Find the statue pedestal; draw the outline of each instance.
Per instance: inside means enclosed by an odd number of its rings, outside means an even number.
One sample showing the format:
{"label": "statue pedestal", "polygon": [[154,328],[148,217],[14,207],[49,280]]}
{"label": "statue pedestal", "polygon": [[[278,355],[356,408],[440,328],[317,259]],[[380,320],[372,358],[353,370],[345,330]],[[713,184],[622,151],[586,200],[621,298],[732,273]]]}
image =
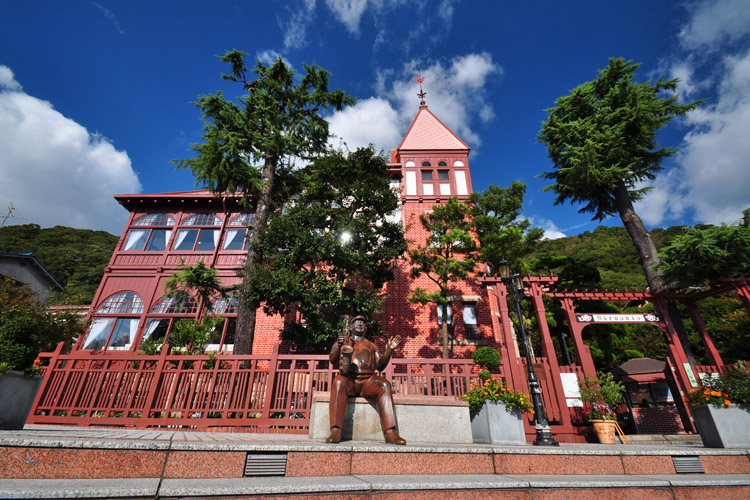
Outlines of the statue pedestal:
{"label": "statue pedestal", "polygon": [[[468,402],[441,397],[393,395],[394,400],[398,434],[410,443],[473,443]],[[384,438],[375,401],[360,397],[348,399],[342,436],[344,440],[383,442]],[[329,405],[329,392],[315,392],[313,396],[309,432],[309,438],[324,440],[330,434]]]}

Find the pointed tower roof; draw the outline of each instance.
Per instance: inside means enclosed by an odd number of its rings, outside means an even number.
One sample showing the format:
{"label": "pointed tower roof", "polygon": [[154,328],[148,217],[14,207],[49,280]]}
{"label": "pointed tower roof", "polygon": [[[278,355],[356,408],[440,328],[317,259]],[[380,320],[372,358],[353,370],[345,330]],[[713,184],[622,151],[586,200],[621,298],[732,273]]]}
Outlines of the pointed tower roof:
{"label": "pointed tower roof", "polygon": [[470,147],[465,143],[430,111],[426,105],[421,105],[419,110],[415,118],[401,143],[397,150],[470,150]]}

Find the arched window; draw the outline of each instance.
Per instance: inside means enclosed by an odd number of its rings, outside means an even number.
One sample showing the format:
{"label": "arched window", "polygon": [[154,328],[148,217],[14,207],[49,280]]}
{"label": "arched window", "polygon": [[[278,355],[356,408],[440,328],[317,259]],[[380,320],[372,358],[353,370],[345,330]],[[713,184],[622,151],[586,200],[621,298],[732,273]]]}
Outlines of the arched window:
{"label": "arched window", "polygon": [[152,308],[148,318],[146,324],[141,340],[138,347],[146,340],[150,338],[158,344],[164,343],[167,339],[174,326],[174,323],[180,319],[190,317],[195,317],[197,310],[197,302],[194,297],[188,295],[179,299],[172,297],[163,297],[156,302]]}
{"label": "arched window", "polygon": [[234,345],[237,317],[237,308],[238,298],[235,294],[230,294],[226,297],[221,297],[214,300],[211,309],[212,314],[224,316],[225,320],[221,326],[217,328],[216,336],[206,345],[206,350],[210,350],[233,351]]}
{"label": "arched window", "polygon": [[422,163],[422,167],[430,167],[431,165],[432,164],[428,161],[423,161]]}
{"label": "arched window", "polygon": [[143,311],[143,301],[135,292],[123,291],[110,296],[96,309],[93,320],[82,346],[83,350],[126,350],[131,348],[137,331],[140,315]]}
{"label": "arched window", "polygon": [[439,167],[447,167],[447,163],[444,161],[439,161],[438,166]]}
{"label": "arched window", "polygon": [[135,220],[131,226],[139,229],[130,229],[124,245],[123,250],[128,251],[162,251],[166,250],[172,231],[171,229],[163,229],[164,226],[174,226],[175,222],[171,216],[164,214],[147,214]]}
{"label": "arched window", "polygon": [[175,251],[212,251],[216,249],[220,235],[220,229],[217,227],[222,224],[222,220],[214,214],[196,214],[187,218],[180,224],[181,229],[178,230],[175,242],[173,247]]}
{"label": "arched window", "polygon": [[242,214],[234,217],[228,222],[229,229],[227,229],[222,248],[222,250],[245,250],[246,248],[247,237],[249,236],[254,220],[254,214]]}

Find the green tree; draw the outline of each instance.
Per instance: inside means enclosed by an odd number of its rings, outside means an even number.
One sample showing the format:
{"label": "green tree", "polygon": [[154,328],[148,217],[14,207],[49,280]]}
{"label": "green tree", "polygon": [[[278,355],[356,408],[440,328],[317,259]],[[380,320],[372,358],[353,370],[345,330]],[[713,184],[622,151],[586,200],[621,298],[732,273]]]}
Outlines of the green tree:
{"label": "green tree", "polygon": [[662,272],[664,279],[678,284],[684,287],[703,284],[725,277],[750,276],[750,209],[747,209],[743,225],[726,225],[687,229],[685,233],[673,239],[669,245],[663,248],[658,255],[661,261],[656,268]]}
{"label": "green tree", "polygon": [[52,351],[59,342],[71,343],[84,331],[84,324],[81,316],[71,312],[49,313],[45,305],[33,298],[33,294],[29,288],[8,277],[0,277],[0,365],[8,369],[29,370],[38,353]]}
{"label": "green tree", "polygon": [[[176,161],[177,168],[191,169],[197,183],[217,194],[240,192],[247,205],[255,207],[254,227],[249,238],[247,260],[242,272],[235,352],[239,354],[252,353],[257,308],[260,304],[253,282],[264,257],[256,249],[271,215],[283,201],[294,158],[309,159],[324,151],[329,135],[327,121],[318,113],[329,108],[339,109],[354,102],[340,90],[328,90],[328,72],[314,65],[305,67],[302,77],[297,80],[293,71],[280,58],[269,67],[258,61],[252,71],[247,68],[243,51],[231,50],[219,59],[231,65],[231,74],[221,75],[225,79],[242,84],[246,94],[238,98],[237,102],[227,100],[221,92],[199,97],[196,104],[201,111],[205,124],[202,143],[191,145],[196,157]],[[248,73],[254,73],[258,78],[248,81]]]}
{"label": "green tree", "polygon": [[[282,338],[312,345],[319,351],[340,334],[342,316],[360,314],[370,318],[379,311],[383,299],[380,294],[383,285],[394,278],[392,263],[406,252],[406,245],[401,224],[388,218],[399,206],[398,196],[390,187],[386,162],[370,148],[361,148],[351,153],[333,151],[316,159],[299,173],[301,191],[270,223],[259,246],[266,258],[266,265],[258,269],[255,285],[258,300],[263,300],[266,312],[280,314],[297,313],[296,318],[289,318],[282,331]],[[370,331],[377,331],[378,323],[372,323]]]}
{"label": "green tree", "polygon": [[408,250],[409,259],[412,267],[410,274],[412,278],[417,278],[424,274],[438,287],[436,292],[428,292],[424,287],[416,287],[409,296],[409,301],[422,304],[435,303],[441,307],[442,315],[441,332],[443,352],[443,358],[449,358],[449,346],[447,305],[451,300],[451,289],[454,282],[466,279],[475,271],[478,253],[473,231],[473,223],[470,218],[470,207],[465,203],[460,202],[454,197],[443,204],[433,205],[431,212],[420,215],[420,223],[429,234],[425,245],[420,244]]}
{"label": "green tree", "polygon": [[679,80],[661,78],[654,84],[633,82],[638,65],[620,58],[611,58],[606,68],[600,71],[597,79],[578,86],[571,93],[556,100],[556,107],[548,109],[548,119],[544,121],[538,140],[545,143],[555,170],[541,174],[556,183],[544,188],[557,194],[556,205],[568,201],[585,204],[579,212],[594,213],[593,220],[601,220],[618,213],[638,251],[649,288],[656,293],[667,286],[654,267],[658,262],[655,244],[633,207],[633,202],[640,200],[648,189],[640,186],[642,182],[653,180],[661,167],[662,160],[674,154],[675,150],[668,147],[659,147],[655,140],[657,132],[677,116],[682,116],[699,105],[701,101],[688,104],[677,104],[678,96],[664,97],[660,92],[676,90]]}
{"label": "green tree", "polygon": [[479,243],[479,260],[490,265],[492,275],[498,272],[498,263],[504,260],[509,262],[516,267],[520,264],[520,259],[532,251],[536,242],[542,238],[544,231],[540,228],[530,228],[531,224],[527,219],[519,220],[522,209],[522,204],[526,188],[525,184],[514,180],[508,188],[490,185],[488,190],[478,193],[473,193],[468,200],[473,224]]}

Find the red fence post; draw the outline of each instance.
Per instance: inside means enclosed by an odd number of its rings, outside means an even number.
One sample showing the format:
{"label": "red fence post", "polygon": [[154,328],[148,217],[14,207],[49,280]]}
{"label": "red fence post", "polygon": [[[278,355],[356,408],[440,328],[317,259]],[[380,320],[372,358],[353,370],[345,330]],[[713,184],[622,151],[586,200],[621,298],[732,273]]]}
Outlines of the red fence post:
{"label": "red fence post", "polygon": [[275,392],[276,375],[278,367],[279,345],[277,344],[273,346],[271,356],[269,360],[268,374],[266,386],[266,393],[264,399],[264,403],[261,414],[262,414],[261,420],[269,419],[271,414],[271,406],[274,390]]}
{"label": "red fence post", "polygon": [[167,356],[171,349],[170,345],[166,343],[161,350],[159,358],[156,363],[155,368],[145,405],[143,411],[143,418],[148,419],[152,418],[151,414],[155,405],[158,392],[162,382],[162,377]]}
{"label": "red fence post", "polygon": [[49,364],[45,371],[42,383],[37,393],[29,415],[27,417],[27,421],[30,420],[33,424],[33,417],[36,413],[39,402],[48,389],[50,384],[59,358],[65,346],[65,342],[59,342],[51,356]]}

